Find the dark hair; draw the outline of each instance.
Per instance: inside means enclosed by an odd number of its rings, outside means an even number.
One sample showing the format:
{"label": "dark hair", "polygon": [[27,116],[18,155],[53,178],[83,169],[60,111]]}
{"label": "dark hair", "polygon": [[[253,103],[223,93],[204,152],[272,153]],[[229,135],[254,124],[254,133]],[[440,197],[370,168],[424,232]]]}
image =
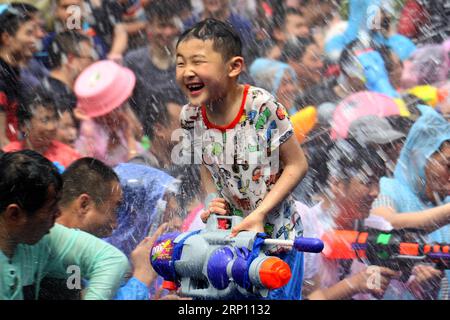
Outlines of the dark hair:
{"label": "dark hair", "polygon": [[62,188],[62,179],[56,167],[47,159],[35,151],[26,150],[16,152],[6,153],[0,156],[0,191],[0,212],[2,212],[11,204],[17,204],[29,214],[32,215],[42,207],[47,200],[49,187],[53,186],[56,194],[59,194]]}
{"label": "dark hair", "polygon": [[315,44],[314,38],[310,37],[305,38],[303,37],[297,37],[294,41],[290,41],[285,44],[283,48],[282,61],[286,62],[289,59],[296,60],[294,61],[300,62],[306,52],[307,48],[311,45]]}
{"label": "dark hair", "polygon": [[[14,7],[10,5],[6,5],[7,7],[0,15],[0,36],[5,32],[13,36],[14,36],[20,27],[22,23],[32,20],[32,14],[29,12]],[[0,46],[3,45],[0,37]]]}
{"label": "dark hair", "polygon": [[80,55],[80,42],[90,42],[91,44],[91,39],[87,36],[75,31],[65,31],[56,35],[50,44],[48,53],[49,57],[49,61],[51,69],[60,67],[63,63],[63,56],[72,55],[79,57]]}
{"label": "dark hair", "polygon": [[51,110],[55,113],[55,116],[58,116],[56,107],[56,103],[50,92],[40,87],[37,87],[23,95],[21,97],[16,114],[20,125],[24,125],[24,124],[32,119],[35,111],[37,107],[42,107],[46,109]]}
{"label": "dark hair", "polygon": [[183,33],[178,40],[176,47],[178,47],[181,42],[191,39],[199,39],[203,41],[212,40],[214,50],[222,54],[223,60],[228,60],[236,56],[242,56],[242,42],[239,36],[229,23],[220,21],[216,19],[206,19],[196,24],[191,28],[183,32]]}
{"label": "dark hair", "polygon": [[11,3],[11,7],[20,11],[26,14],[34,15],[35,14],[39,12],[39,11],[34,5],[27,3],[18,2],[16,3]]}
{"label": "dark hair", "polygon": [[386,163],[380,155],[380,150],[376,146],[368,145],[362,145],[353,139],[348,139],[346,140],[339,140],[334,143],[333,147],[329,149],[328,154],[329,159],[327,162],[328,178],[331,176],[336,176],[344,181],[349,182],[351,178],[355,176],[355,173],[362,173],[366,175],[370,172],[379,179],[386,173]]}
{"label": "dark hair", "polygon": [[94,201],[96,205],[99,205],[107,200],[111,194],[111,182],[119,182],[119,178],[112,168],[105,164],[101,161],[93,158],[86,157],[77,160],[70,165],[64,172],[62,176],[63,180],[63,187],[61,200],[60,202],[61,206],[65,206],[82,194],[88,194]]}
{"label": "dark hair", "polygon": [[160,94],[153,95],[150,100],[149,100],[145,109],[151,111],[146,114],[143,122],[144,130],[145,134],[152,140],[154,136],[154,128],[155,124],[167,125],[170,119],[167,107],[168,103],[173,103],[182,106],[186,103],[184,96],[175,94],[169,94],[158,93]]}

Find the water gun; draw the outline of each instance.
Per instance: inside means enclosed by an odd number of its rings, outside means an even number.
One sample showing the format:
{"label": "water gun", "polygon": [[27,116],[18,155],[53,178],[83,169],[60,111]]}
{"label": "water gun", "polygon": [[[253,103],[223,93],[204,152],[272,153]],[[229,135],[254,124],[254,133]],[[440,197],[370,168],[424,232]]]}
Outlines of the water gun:
{"label": "water gun", "polygon": [[424,234],[415,230],[397,230],[386,232],[373,229],[368,229],[362,232],[350,230],[334,230],[323,235],[322,240],[324,244],[324,249],[321,253],[328,259],[344,260],[357,259],[369,265],[376,265],[402,271],[402,275],[400,280],[406,282],[409,278],[411,269],[415,264],[427,262],[434,263],[436,268],[443,270],[450,269],[450,261],[449,244],[427,243]]}
{"label": "water gun", "polygon": [[423,101],[429,106],[436,107],[440,103],[446,100],[449,95],[448,90],[439,88],[429,85],[420,85],[407,90],[407,92],[417,97]]}
{"label": "water gun", "polygon": [[299,143],[303,143],[308,134],[314,127],[318,121],[316,108],[312,106],[309,106],[299,111],[290,117],[291,122],[293,126],[294,133]]}
{"label": "water gun", "polygon": [[219,216],[212,214],[208,219],[205,229],[194,232],[180,233],[176,232],[163,235],[155,243],[151,252],[151,263],[155,271],[164,279],[163,288],[170,290],[180,290],[181,295],[195,298],[208,299],[233,299],[245,297],[256,298],[267,297],[269,290],[277,289],[287,284],[293,275],[288,264],[278,257],[265,255],[265,252],[276,246],[283,246],[292,247],[299,251],[319,253],[323,248],[322,240],[311,238],[298,238],[294,241],[271,239],[266,238],[266,234],[246,231],[240,232],[235,238],[230,238],[231,228],[241,222],[242,218],[238,216]]}

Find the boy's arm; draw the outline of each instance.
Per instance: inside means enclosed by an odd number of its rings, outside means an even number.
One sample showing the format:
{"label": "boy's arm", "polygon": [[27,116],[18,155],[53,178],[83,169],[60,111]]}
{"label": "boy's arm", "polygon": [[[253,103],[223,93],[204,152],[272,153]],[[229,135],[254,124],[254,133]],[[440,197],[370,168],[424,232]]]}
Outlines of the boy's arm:
{"label": "boy's arm", "polygon": [[200,172],[202,188],[203,196],[203,200],[208,195],[212,193],[216,193],[217,195],[217,189],[211,174],[207,168],[202,164],[201,166],[200,164]]}
{"label": "boy's arm", "polygon": [[294,136],[291,136],[287,141],[281,144],[280,149],[280,159],[279,163],[283,165],[283,172],[271,190],[266,196],[257,209],[253,211],[250,215],[246,217],[242,223],[233,228],[231,236],[235,236],[239,232],[244,230],[260,232],[263,232],[264,221],[267,215],[279,204],[283,201],[305,176],[308,168],[308,164],[303,151]]}
{"label": "boy's arm", "polygon": [[92,300],[101,300],[113,298],[125,275],[129,268],[128,260],[122,252],[110,244],[87,233],[79,230],[70,229],[56,223],[50,233],[48,242],[50,247],[50,251],[49,264],[46,269],[50,277],[61,278],[67,278],[67,267],[72,266],[79,267],[81,277],[89,280],[89,286],[83,299]]}

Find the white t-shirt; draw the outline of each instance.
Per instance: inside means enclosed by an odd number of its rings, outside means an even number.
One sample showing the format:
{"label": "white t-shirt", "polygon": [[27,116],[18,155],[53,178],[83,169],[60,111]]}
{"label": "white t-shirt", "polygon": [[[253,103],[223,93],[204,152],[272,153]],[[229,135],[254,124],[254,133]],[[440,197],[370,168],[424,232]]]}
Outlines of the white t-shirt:
{"label": "white t-shirt", "polygon": [[[279,147],[293,135],[293,129],[286,110],[270,93],[263,89],[246,85],[243,96],[240,110],[234,121],[227,126],[216,126],[207,119],[206,106],[196,106],[189,104],[184,106],[181,113],[181,127],[190,135],[183,138],[188,140],[182,153],[186,160],[194,158],[195,163],[202,163],[210,172],[220,196],[229,203],[232,214],[245,217],[257,208],[277,181],[283,170],[283,165],[280,161],[279,152]],[[265,231],[271,238],[286,239],[292,240],[302,234],[302,223],[291,195],[268,215],[265,226]]]}

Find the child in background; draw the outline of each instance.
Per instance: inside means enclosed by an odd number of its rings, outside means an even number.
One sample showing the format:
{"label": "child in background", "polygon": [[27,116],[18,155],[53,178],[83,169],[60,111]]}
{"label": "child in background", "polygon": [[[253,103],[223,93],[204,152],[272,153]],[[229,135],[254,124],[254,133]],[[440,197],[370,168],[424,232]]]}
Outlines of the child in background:
{"label": "child in background", "polygon": [[135,76],[132,71],[111,61],[101,61],[93,64],[82,72],[75,82],[75,91],[78,102],[74,113],[82,120],[80,128],[80,135],[76,143],[76,147],[82,155],[96,158],[111,166],[126,162],[144,150],[136,139],[141,133],[141,125],[127,103],[135,86]]}
{"label": "child in background", "polygon": [[[209,207],[201,216],[205,222],[211,213],[239,215],[245,217],[243,221],[232,229],[232,237],[244,230],[267,233],[270,237],[292,240],[302,234],[302,227],[300,217],[289,194],[306,173],[307,163],[303,152],[293,134],[293,130],[285,109],[271,94],[263,89],[239,84],[238,78],[244,67],[241,39],[229,24],[213,19],[207,19],[186,30],[178,41],[176,75],[178,84],[187,96],[190,103],[182,108],[181,119],[182,128],[196,137],[211,138],[213,143],[206,145],[200,141],[194,141],[194,154],[201,153],[202,164],[201,173],[203,185],[210,198],[214,198],[214,194],[220,195],[209,203]],[[288,285],[270,293],[269,299],[299,299],[301,290],[303,257],[301,253],[277,251],[276,253],[290,265],[294,275]],[[263,161],[265,151],[270,157],[270,161]],[[276,166],[280,159],[280,167]],[[261,147],[266,142],[266,148]]]}
{"label": "child in background", "polygon": [[55,139],[59,118],[55,103],[47,91],[38,88],[29,94],[19,106],[17,116],[19,123],[19,127],[23,137],[21,141],[12,142],[2,149],[6,152],[17,151],[27,149],[33,150],[40,153],[51,161],[56,162],[65,167],[69,166],[71,163],[81,157],[75,149]]}
{"label": "child in background", "polygon": [[56,136],[56,140],[60,141],[67,145],[72,146],[70,147],[75,148],[75,143],[78,137],[80,126],[79,120],[75,116],[73,110],[67,109],[62,111],[58,111],[60,116],[57,128]]}

